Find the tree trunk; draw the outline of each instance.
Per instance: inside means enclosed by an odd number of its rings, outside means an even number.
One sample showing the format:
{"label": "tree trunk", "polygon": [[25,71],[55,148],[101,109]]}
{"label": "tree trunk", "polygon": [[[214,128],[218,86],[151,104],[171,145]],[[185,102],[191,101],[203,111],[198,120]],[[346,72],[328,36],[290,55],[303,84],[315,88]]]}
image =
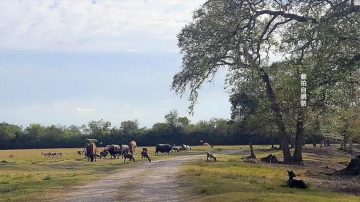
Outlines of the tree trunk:
{"label": "tree trunk", "polygon": [[342,144],[342,148],[345,152],[347,149],[347,143],[348,139],[347,134],[345,134],[343,140]]}
{"label": "tree trunk", "polygon": [[293,157],[293,163],[297,164],[301,164],[303,163],[302,154],[303,139],[304,133],[304,129],[303,112],[301,108],[298,116],[296,128],[295,146],[295,149]]}
{"label": "tree trunk", "polygon": [[295,140],[293,136],[291,135],[289,139],[290,145],[291,150],[293,148],[295,148]]}
{"label": "tree trunk", "polygon": [[338,174],[353,175],[360,175],[360,158],[353,158],[355,159],[351,159],[351,161],[346,168],[337,172]]}
{"label": "tree trunk", "polygon": [[349,144],[348,153],[351,154],[353,153],[353,142],[351,137],[349,137]]}
{"label": "tree trunk", "polygon": [[256,159],[256,156],[253,149],[253,146],[252,135],[249,139],[250,150],[251,154],[250,153],[250,158]]}
{"label": "tree trunk", "polygon": [[266,86],[266,93],[269,100],[271,104],[271,109],[274,113],[275,115],[275,122],[278,128],[280,138],[281,146],[284,158],[284,163],[291,164],[292,162],[292,157],[290,151],[290,149],[288,143],[288,137],[286,133],[286,130],[282,115],[280,111],[280,108],[276,100],[274,92],[272,88],[268,74],[261,68],[258,69],[262,79]]}

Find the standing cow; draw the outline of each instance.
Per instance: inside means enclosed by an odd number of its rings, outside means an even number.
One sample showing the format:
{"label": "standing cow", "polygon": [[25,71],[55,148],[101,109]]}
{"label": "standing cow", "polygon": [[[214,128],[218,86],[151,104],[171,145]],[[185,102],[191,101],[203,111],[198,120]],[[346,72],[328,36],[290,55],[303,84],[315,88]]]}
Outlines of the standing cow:
{"label": "standing cow", "polygon": [[95,143],[87,143],[85,146],[85,154],[89,161],[90,160],[91,162],[95,161],[96,163],[96,158],[97,152],[96,154],[97,150],[96,145]]}
{"label": "standing cow", "polygon": [[130,151],[130,147],[128,145],[124,145],[124,144],[120,146],[120,152],[121,150],[120,154],[122,157],[123,159],[124,157],[124,155],[129,153]]}
{"label": "standing cow", "polygon": [[159,152],[163,153],[167,153],[169,156],[169,154],[171,151],[172,150],[172,146],[169,144],[157,144],[156,147],[155,155],[157,155]]}
{"label": "standing cow", "polygon": [[135,141],[131,141],[129,144],[130,148],[130,152],[131,154],[135,154],[135,151],[137,147],[137,145]]}
{"label": "standing cow", "polygon": [[117,158],[115,157],[121,155],[121,147],[119,145],[115,145],[113,144],[111,145],[107,145],[104,150],[105,151],[110,154],[111,158],[114,158],[112,157]]}

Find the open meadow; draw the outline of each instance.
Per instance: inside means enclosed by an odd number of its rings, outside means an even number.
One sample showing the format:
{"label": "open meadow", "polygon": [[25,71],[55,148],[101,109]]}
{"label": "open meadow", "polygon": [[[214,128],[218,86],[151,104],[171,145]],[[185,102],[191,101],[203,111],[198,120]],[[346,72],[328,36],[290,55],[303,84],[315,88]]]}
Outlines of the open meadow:
{"label": "open meadow", "polygon": [[[167,161],[178,157],[192,155],[199,158],[178,165],[180,171],[174,178],[180,182],[186,182],[187,193],[192,196],[194,201],[289,201],[290,197],[292,201],[360,201],[360,193],[359,177],[342,177],[328,174],[341,169],[349,162],[350,156],[338,151],[334,147],[320,148],[304,147],[304,166],[292,166],[280,164],[270,164],[259,162],[244,162],[245,158],[249,153],[247,146],[215,146],[212,151],[217,157],[218,162],[206,161],[205,153],[212,148],[204,146],[196,146],[189,152],[174,152],[169,155],[154,156],[154,147],[147,147],[154,163],[142,162],[138,150],[135,163],[128,162],[124,164],[123,159],[99,159],[93,163],[87,161],[84,157],[76,152],[83,150],[78,148],[64,149],[40,149],[18,150],[0,150],[0,201],[33,201],[46,199],[50,201],[54,198],[60,198],[74,186],[84,185],[122,171],[145,165],[150,167],[160,160],[166,165]],[[303,180],[310,186],[305,190],[291,189],[286,186],[287,176],[286,169],[291,169]],[[281,152],[277,150],[269,150],[270,146],[255,146],[255,153],[259,159],[271,153],[281,158]],[[41,154],[51,151],[63,153],[58,157],[45,157]],[[136,189],[133,187],[124,187],[124,189]]]}

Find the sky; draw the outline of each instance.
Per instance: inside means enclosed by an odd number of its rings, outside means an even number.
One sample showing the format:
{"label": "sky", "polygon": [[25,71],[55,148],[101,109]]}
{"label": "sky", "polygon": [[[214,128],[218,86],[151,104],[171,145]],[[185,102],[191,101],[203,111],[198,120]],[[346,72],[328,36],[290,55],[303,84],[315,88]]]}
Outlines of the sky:
{"label": "sky", "polygon": [[199,93],[199,99],[192,116],[188,114],[188,93],[181,97],[171,90],[171,84],[174,74],[180,71],[182,58],[178,48],[176,36],[185,25],[191,21],[193,11],[199,7],[205,0],[119,0],[115,1],[85,0],[1,0],[0,8],[0,121],[26,126],[32,123],[70,125],[86,124],[90,121],[103,119],[112,122],[113,126],[119,126],[122,121],[137,119],[142,127],[150,127],[155,123],[164,121],[165,114],[172,110],[177,110],[180,116],[186,116],[193,122],[214,118],[230,118],[230,105],[228,101],[228,95],[224,89],[225,72],[220,72],[213,83],[205,83]]}

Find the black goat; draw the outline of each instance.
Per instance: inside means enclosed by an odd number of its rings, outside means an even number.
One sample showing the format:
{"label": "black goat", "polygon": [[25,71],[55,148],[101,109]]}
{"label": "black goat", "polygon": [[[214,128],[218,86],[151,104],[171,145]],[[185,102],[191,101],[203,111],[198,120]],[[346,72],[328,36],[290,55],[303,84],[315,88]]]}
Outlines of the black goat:
{"label": "black goat", "polygon": [[308,187],[307,186],[304,182],[305,181],[300,180],[292,179],[297,176],[295,174],[291,169],[291,171],[287,171],[288,173],[289,178],[287,182],[287,186],[291,188],[300,188],[304,189]]}

